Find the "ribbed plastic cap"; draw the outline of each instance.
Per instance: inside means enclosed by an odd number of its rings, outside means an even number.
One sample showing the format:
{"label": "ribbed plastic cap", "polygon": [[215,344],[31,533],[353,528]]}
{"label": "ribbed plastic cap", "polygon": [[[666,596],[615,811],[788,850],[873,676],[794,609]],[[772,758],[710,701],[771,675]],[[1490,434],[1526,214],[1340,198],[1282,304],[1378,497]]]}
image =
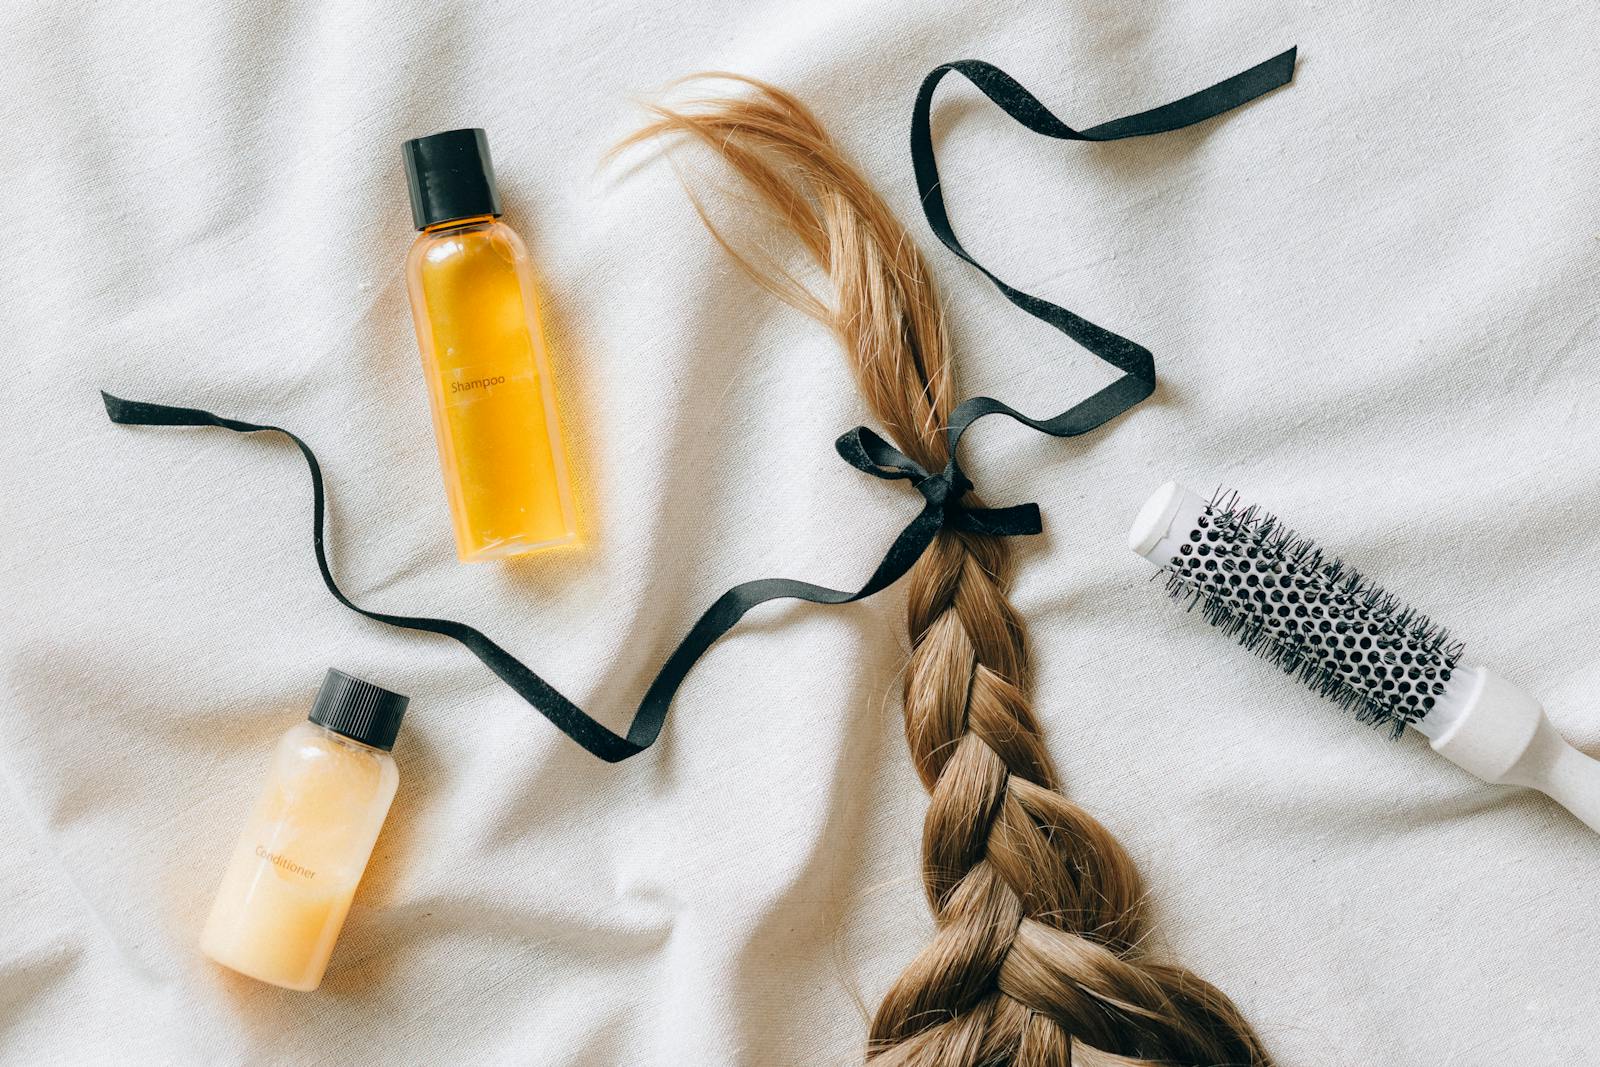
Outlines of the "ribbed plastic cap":
{"label": "ribbed plastic cap", "polygon": [[403,153],[414,223],[419,230],[442,223],[477,216],[502,214],[485,131],[477,128],[446,131],[403,142]]}
{"label": "ribbed plastic cap", "polygon": [[392,748],[409,700],[406,696],[392,692],[334,669],[329,669],[309,716],[310,721],[356,741],[386,751]]}

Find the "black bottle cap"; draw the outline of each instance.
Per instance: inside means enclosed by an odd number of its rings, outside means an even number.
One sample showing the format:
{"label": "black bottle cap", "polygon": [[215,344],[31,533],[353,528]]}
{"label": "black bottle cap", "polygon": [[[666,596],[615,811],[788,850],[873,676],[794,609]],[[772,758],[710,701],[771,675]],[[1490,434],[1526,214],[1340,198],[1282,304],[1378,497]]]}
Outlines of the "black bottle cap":
{"label": "black bottle cap", "polygon": [[311,722],[356,741],[386,751],[392,749],[402,718],[409,701],[407,697],[387,690],[334,669],[329,669],[309,716]]}
{"label": "black bottle cap", "polygon": [[446,131],[406,141],[402,147],[413,217],[418,231],[440,223],[477,216],[502,214],[485,131],[474,128]]}

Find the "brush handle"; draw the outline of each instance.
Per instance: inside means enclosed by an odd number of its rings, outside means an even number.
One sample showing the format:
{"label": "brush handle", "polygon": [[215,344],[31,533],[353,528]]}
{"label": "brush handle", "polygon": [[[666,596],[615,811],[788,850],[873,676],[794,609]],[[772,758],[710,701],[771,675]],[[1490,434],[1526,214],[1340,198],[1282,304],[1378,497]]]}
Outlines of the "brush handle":
{"label": "brush handle", "polygon": [[1600,762],[1572,747],[1552,725],[1540,704],[1525,692],[1491,672],[1480,667],[1468,674],[1458,698],[1450,701],[1439,721],[1430,724],[1431,714],[1418,724],[1436,751],[1486,781],[1498,784],[1528,786],[1546,793],[1594,831],[1600,832]]}

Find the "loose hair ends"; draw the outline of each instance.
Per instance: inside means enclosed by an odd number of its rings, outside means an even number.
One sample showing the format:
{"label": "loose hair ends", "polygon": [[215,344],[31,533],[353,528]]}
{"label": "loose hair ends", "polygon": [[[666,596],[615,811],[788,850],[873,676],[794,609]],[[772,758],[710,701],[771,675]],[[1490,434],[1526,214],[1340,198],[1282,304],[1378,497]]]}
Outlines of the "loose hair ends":
{"label": "loose hair ends", "polygon": [[[945,531],[909,574],[907,621],[912,650],[905,674],[904,711],[907,745],[930,798],[923,834],[923,880],[937,931],[888,991],[871,1024],[866,1054],[875,1067],[1271,1067],[1269,1058],[1249,1025],[1224,993],[1184,969],[1152,959],[1143,952],[1143,894],[1133,862],[1107,830],[1061,792],[1029,698],[1024,625],[1008,600],[1011,551],[1000,538]],[[956,401],[946,328],[933,278],[915,242],[808,109],[788,93],[748,77],[718,73],[694,77],[737,82],[740,91],[679,106],[651,105],[652,121],[623,145],[669,136],[695,140],[716,154],[752,189],[780,227],[792,234],[829,281],[832,298],[819,297],[781,269],[756,263],[718,233],[697,197],[695,207],[737,264],[763,288],[828,326],[843,346],[868,406],[901,450],[930,470],[944,466],[948,449],[944,429]]]}

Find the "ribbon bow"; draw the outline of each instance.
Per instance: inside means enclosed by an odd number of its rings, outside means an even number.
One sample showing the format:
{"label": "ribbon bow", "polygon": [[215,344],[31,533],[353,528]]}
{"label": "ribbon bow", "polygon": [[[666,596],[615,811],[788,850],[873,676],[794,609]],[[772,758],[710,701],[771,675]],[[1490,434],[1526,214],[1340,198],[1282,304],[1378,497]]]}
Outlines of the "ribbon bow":
{"label": "ribbon bow", "polygon": [[839,438],[834,445],[841,457],[854,468],[883,480],[908,480],[927,502],[924,510],[902,535],[915,534],[911,540],[918,541],[923,530],[947,528],[975,534],[994,536],[1036,535],[1043,529],[1038,505],[1031,503],[1002,508],[971,507],[962,503],[964,495],[974,487],[962,470],[954,453],[943,470],[936,474],[930,473],[869,428],[860,425]]}
{"label": "ribbon bow", "polygon": [[703,613],[658,672],[624,736],[609,730],[478,630],[456,621],[372,612],[353,603],[335,582],[324,548],[325,492],[319,463],[307,443],[283,428],[220,417],[204,410],[132,401],[101,393],[109,419],[118,424],[219,427],[240,433],[272,432],[287,435],[306,459],[313,485],[313,549],[328,592],[352,611],[389,625],[448,636],[464,645],[523,699],[589,752],[612,763],[642,752],[657,739],[678,688],[699,658],[752,608],[773,599],[790,598],[821,604],[844,604],[870,597],[904,576],[943,529],[990,536],[1030,535],[1041,531],[1039,508],[1032,503],[1000,508],[968,507],[961,502],[972,486],[956,460],[961,437],[976,420],[998,413],[1051,436],[1070,437],[1091,431],[1143,400],[1155,390],[1154,360],[1147,349],[1095,325],[1054,304],[1008,286],[965,251],[950,228],[932,151],[929,118],[934,87],[948,71],[961,72],[1013,118],[1035,132],[1067,140],[1111,140],[1172,130],[1211,118],[1290,81],[1296,54],[1291,50],[1179,101],[1078,132],[1063,123],[1002,70],[976,60],[939,66],[925,78],[913,111],[911,149],[919,190],[929,225],[950,250],[983,272],[1014,305],[1050,324],[1124,374],[1115,381],[1055,417],[1036,421],[990,397],[974,397],[957,406],[947,432],[949,461],[940,473],[928,472],[867,427],[857,427],[835,442],[840,456],[858,470],[886,480],[909,480],[926,501],[920,513],[901,531],[867,583],[854,593],[788,579],[760,579],[730,588]]}

